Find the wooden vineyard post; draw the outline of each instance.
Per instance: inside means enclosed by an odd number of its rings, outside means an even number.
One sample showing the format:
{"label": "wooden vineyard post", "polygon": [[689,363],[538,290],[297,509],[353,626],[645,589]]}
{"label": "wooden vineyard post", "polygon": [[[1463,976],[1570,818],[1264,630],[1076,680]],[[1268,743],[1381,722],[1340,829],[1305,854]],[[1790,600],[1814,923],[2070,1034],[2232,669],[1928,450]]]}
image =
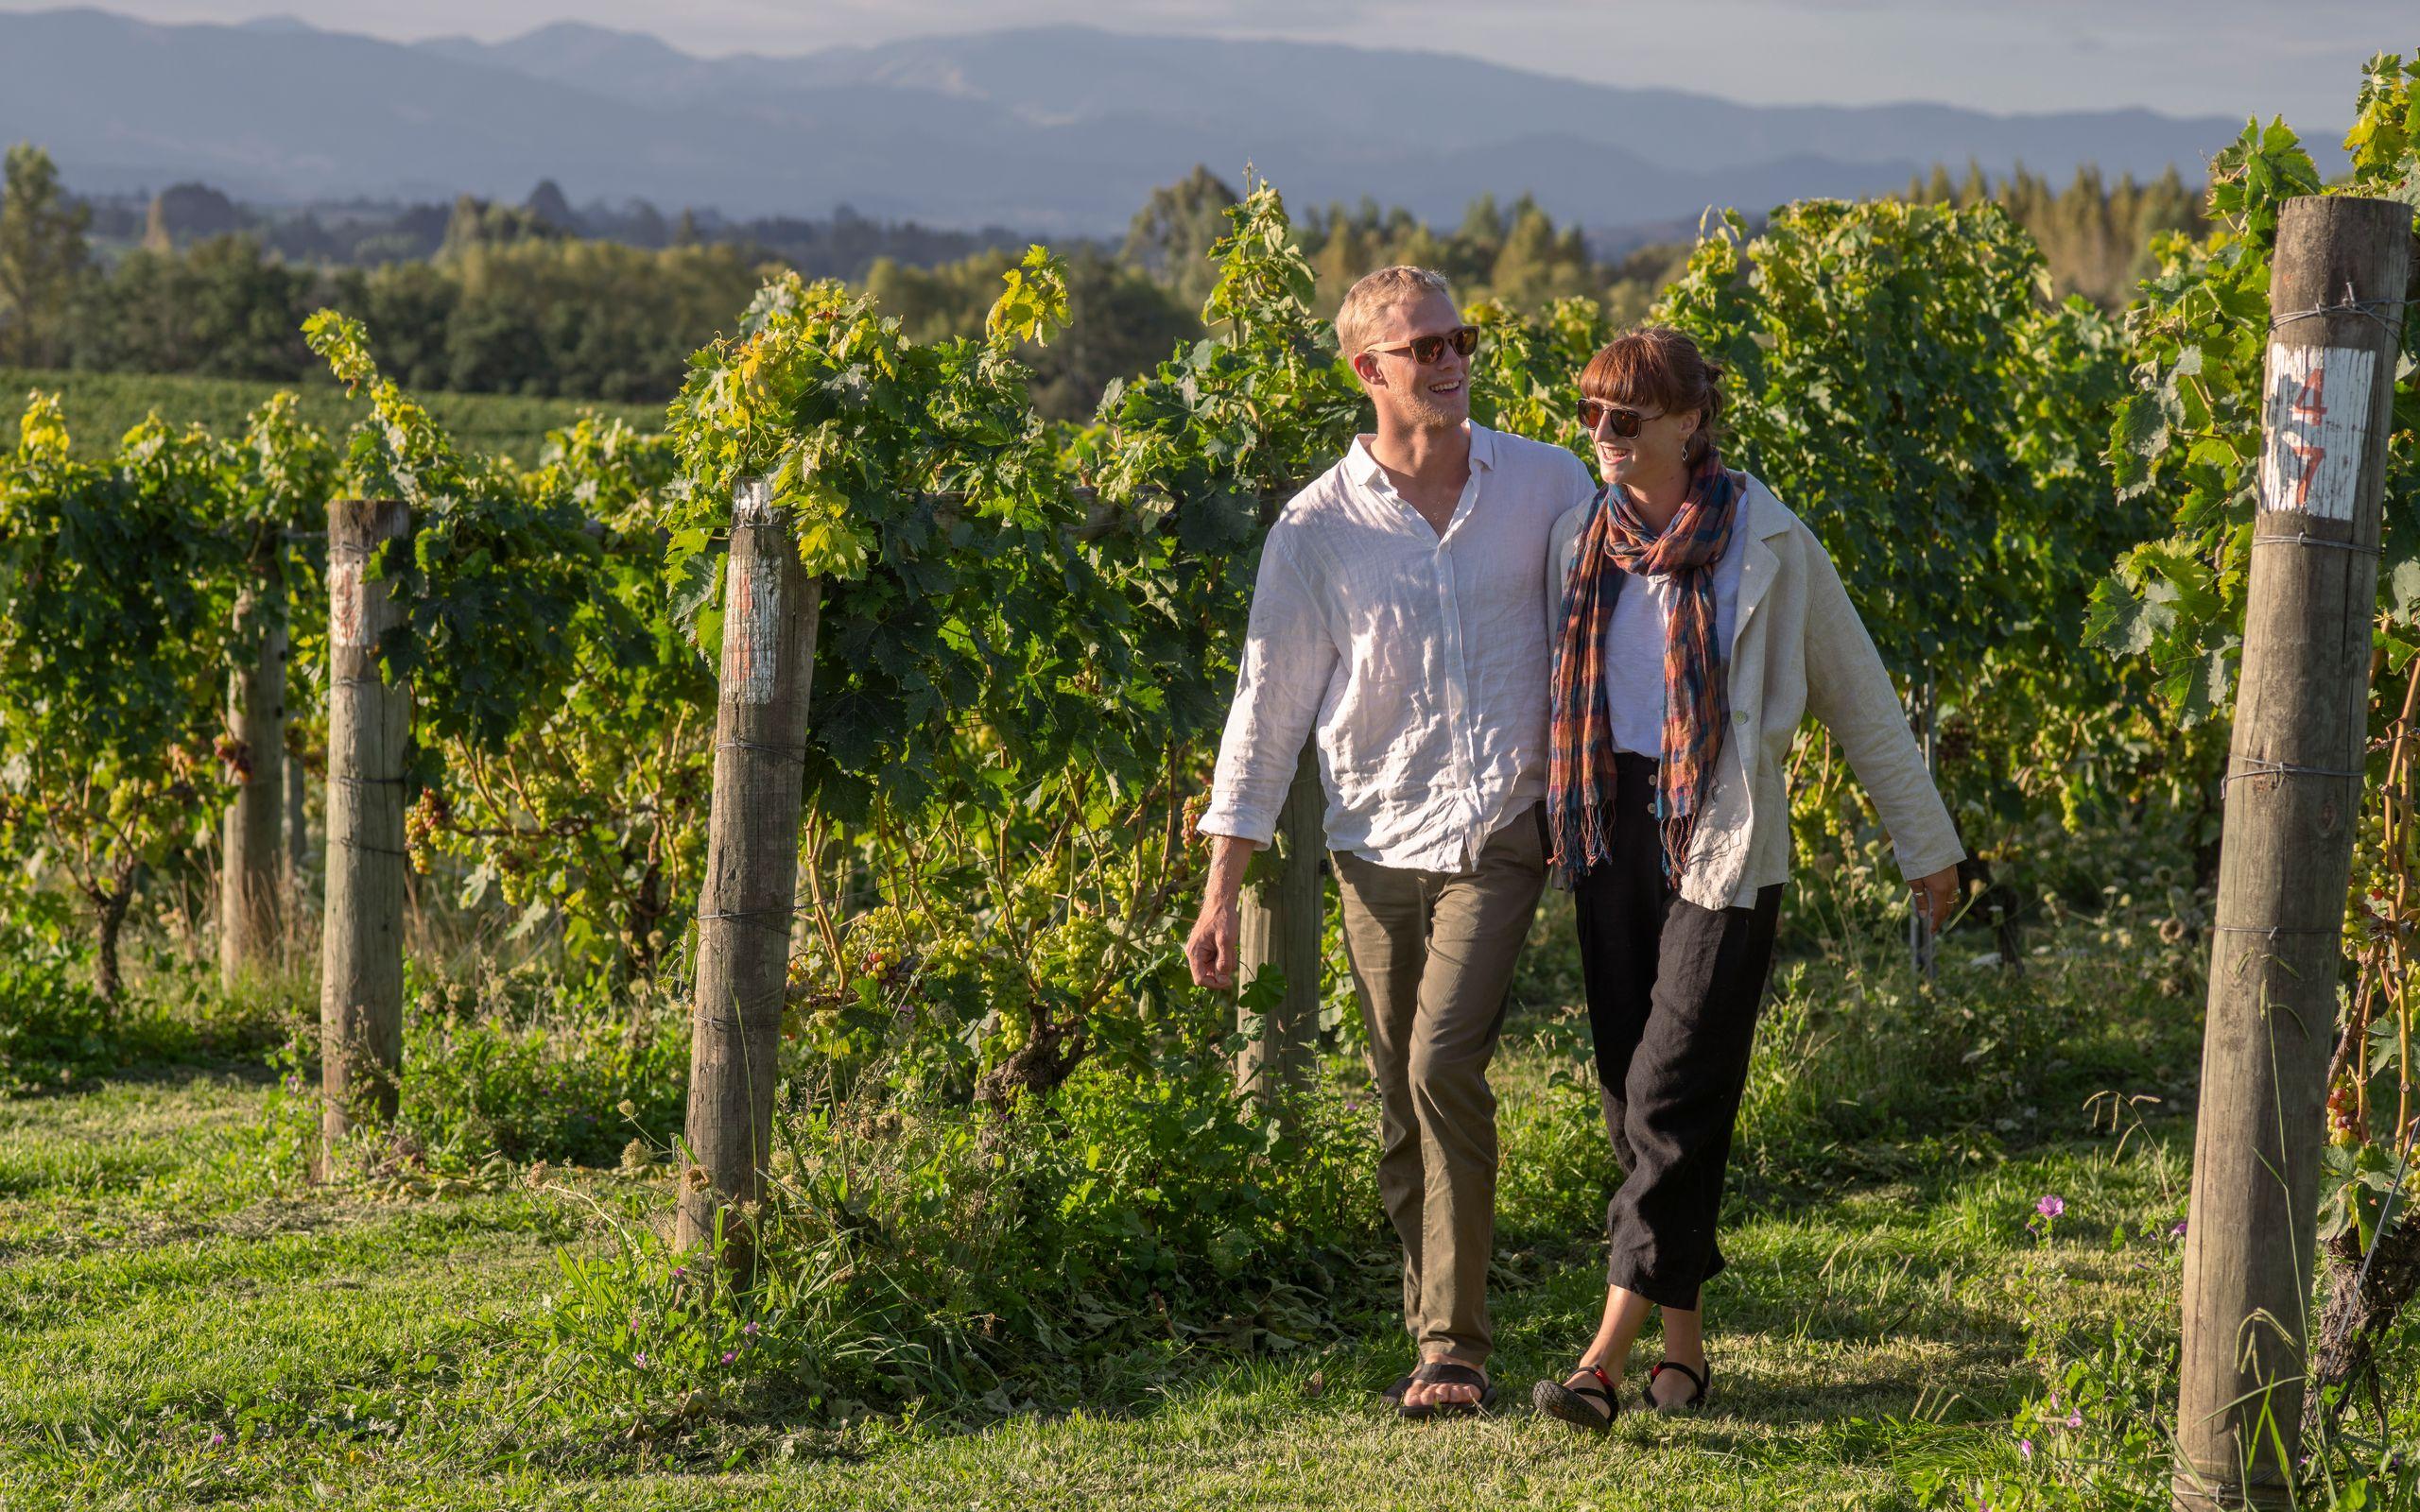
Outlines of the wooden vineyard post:
{"label": "wooden vineyard post", "polygon": [[2331,196],[2287,200],[2279,223],[2271,293],[2273,318],[2263,391],[2263,439],[2238,696],[2230,753],[2184,1280],[2183,1349],[2173,1505],[2186,1509],[2289,1504],[2295,1497],[2327,1063],[2335,1043],[2346,885],[2361,796],[2383,474],[2414,214],[2409,204]]}
{"label": "wooden vineyard post", "polygon": [[287,638],[285,584],[276,531],[265,528],[256,543],[234,608],[234,644],[242,660],[230,674],[223,764],[235,787],[223,816],[219,946],[221,985],[230,988],[272,967],[282,953],[281,811],[284,801],[284,714]]}
{"label": "wooden vineyard post", "polygon": [[408,533],[409,512],[399,501],[338,500],[329,506],[328,554],[330,610],[325,872],[320,996],[323,1074],[321,1172],[354,1122],[391,1120],[396,1108],[402,1054],[403,953],[406,872],[404,782],[411,726],[409,683],[385,679],[378,656],[382,638],[406,616],[388,581],[364,582],[365,567],[380,544]]}
{"label": "wooden vineyard post", "polygon": [[1261,971],[1272,968],[1284,973],[1284,996],[1264,1015],[1239,1004],[1237,1027],[1245,1041],[1235,1069],[1236,1088],[1253,1098],[1263,1111],[1291,1126],[1302,1092],[1311,1079],[1321,1003],[1324,891],[1322,873],[1325,799],[1315,743],[1306,745],[1276,823],[1275,858],[1254,858],[1274,873],[1245,887],[1239,904],[1237,983],[1247,993]]}
{"label": "wooden vineyard post", "polygon": [[821,586],[803,570],[786,517],[774,513],[767,482],[752,479],[735,489],[726,580],[707,860],[700,896],[684,1150],[678,1163],[676,1246],[684,1249],[713,1243],[717,1214],[723,1213],[724,1258],[738,1275],[752,1267],[753,1244],[747,1221],[762,1194],[762,1171],[769,1156],[780,1022],[784,1005],[802,809],[803,767]]}

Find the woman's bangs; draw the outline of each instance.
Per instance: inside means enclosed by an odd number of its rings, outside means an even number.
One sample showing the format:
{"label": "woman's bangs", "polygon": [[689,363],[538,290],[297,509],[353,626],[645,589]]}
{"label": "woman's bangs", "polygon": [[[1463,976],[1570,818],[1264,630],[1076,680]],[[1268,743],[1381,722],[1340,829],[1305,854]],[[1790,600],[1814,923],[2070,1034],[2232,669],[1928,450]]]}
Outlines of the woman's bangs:
{"label": "woman's bangs", "polygon": [[1634,339],[1617,339],[1598,352],[1583,369],[1579,383],[1583,397],[1632,408],[1668,413],[1683,404],[1678,383],[1651,343]]}

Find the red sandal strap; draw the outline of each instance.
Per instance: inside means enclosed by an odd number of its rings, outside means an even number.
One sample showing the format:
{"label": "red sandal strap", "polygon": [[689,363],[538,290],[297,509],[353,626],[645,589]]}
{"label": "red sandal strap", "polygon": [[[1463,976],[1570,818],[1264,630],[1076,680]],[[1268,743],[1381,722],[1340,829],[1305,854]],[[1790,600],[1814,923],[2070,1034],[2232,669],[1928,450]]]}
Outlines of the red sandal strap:
{"label": "red sandal strap", "polygon": [[1656,1377],[1668,1369],[1681,1373],[1692,1383],[1694,1390],[1690,1402],[1701,1401],[1705,1398],[1707,1390],[1706,1377],[1684,1364],[1676,1361],[1664,1360],[1657,1363],[1650,1371],[1649,1383],[1651,1388]]}

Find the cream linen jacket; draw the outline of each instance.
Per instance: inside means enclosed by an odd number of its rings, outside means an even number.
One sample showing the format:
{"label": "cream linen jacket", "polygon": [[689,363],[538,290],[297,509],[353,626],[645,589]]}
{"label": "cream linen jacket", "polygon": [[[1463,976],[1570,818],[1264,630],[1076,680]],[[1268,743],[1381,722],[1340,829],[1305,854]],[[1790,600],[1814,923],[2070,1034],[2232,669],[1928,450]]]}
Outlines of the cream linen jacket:
{"label": "cream linen jacket", "polygon": [[[1714,789],[1693,836],[1680,896],[1706,909],[1753,905],[1758,888],[1787,881],[1790,837],[1785,772],[1792,740],[1805,713],[1812,713],[1836,738],[1891,834],[1901,871],[1911,882],[1963,859],[1962,844],[1926,768],[1888,673],[1819,540],[1758,480],[1750,475],[1744,496],[1746,541],[1727,677],[1732,723],[1718,760]],[[1553,526],[1546,567],[1550,636],[1560,638],[1565,590],[1591,504],[1567,510]]]}

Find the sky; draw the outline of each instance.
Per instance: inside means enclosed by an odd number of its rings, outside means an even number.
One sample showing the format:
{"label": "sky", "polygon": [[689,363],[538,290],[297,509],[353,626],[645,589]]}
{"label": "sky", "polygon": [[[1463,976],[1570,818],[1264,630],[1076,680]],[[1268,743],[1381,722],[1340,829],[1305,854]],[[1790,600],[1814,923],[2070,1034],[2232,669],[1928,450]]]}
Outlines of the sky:
{"label": "sky", "polygon": [[[910,37],[1075,22],[1131,31],[1340,42],[1454,53],[1610,84],[1666,85],[1762,102],[1860,104],[1922,99],[2003,112],[2140,105],[2176,115],[2283,115],[2308,131],[2347,125],[2362,61],[2376,51],[2420,51],[2420,5],[2411,0],[2297,0],[2289,6],[2242,0],[1123,0],[1114,5],[1056,0],[596,0],[577,7],[546,0],[89,0],[103,8],[164,22],[229,22],[285,12],[321,27],[406,41],[458,32],[494,42],[562,19],[652,34],[692,54],[789,54]],[[48,9],[57,0],[0,0],[0,10]]]}

